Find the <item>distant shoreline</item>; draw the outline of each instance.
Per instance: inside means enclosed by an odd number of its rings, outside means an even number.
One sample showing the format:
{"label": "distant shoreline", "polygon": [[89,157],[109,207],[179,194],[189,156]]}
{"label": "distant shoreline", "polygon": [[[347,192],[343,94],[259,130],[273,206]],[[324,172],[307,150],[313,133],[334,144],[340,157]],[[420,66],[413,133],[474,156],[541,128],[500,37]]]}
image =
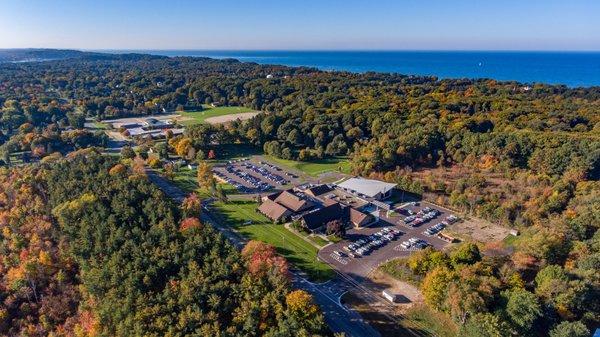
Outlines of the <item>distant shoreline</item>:
{"label": "distant shoreline", "polygon": [[116,56],[123,59],[130,59],[140,55],[150,57],[206,57],[216,59],[233,59],[243,62],[250,62],[265,65],[274,65],[315,68],[324,71],[337,71],[357,73],[372,72],[398,74],[409,76],[430,76],[441,80],[448,79],[491,80],[514,82],[526,86],[532,86],[537,83],[575,88],[594,88],[600,86],[600,51],[418,51],[366,50],[348,51],[272,50],[246,50],[94,50],[43,49],[0,49],[0,63],[15,63],[40,62],[85,57],[99,58]]}
{"label": "distant shoreline", "polygon": [[411,51],[373,50],[339,51],[281,50],[160,50],[89,50],[107,53],[140,53],[174,57],[180,56],[199,57],[207,57],[219,59],[231,58],[244,62],[290,66],[301,66],[312,67],[327,71],[346,71],[358,73],[370,72],[397,73],[408,75],[435,76],[441,79],[454,79],[467,78],[471,79],[488,78],[503,81],[517,81],[526,84],[541,83],[573,87],[583,87],[600,86],[600,51],[437,51],[417,50]]}

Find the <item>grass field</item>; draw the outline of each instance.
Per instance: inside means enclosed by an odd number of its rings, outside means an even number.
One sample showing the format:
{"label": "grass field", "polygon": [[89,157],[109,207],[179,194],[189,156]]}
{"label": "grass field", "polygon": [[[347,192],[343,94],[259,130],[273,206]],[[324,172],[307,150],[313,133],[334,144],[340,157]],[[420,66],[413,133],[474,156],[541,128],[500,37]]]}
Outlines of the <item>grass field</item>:
{"label": "grass field", "polygon": [[280,165],[286,167],[298,170],[312,176],[316,176],[328,172],[336,171],[344,173],[350,173],[351,167],[350,163],[347,159],[342,157],[321,159],[309,162],[304,162],[282,159],[271,156],[265,156],[268,160]]}
{"label": "grass field", "polygon": [[208,106],[204,106],[204,110],[200,111],[178,112],[182,117],[187,117],[192,119],[185,121],[181,121],[180,124],[186,126],[204,123],[207,118],[227,115],[240,113],[251,112],[256,112],[250,108],[242,107],[212,107]]}
{"label": "grass field", "polygon": [[[199,188],[197,184],[197,170],[191,170],[186,167],[182,167],[175,174],[173,181],[174,184],[183,190],[189,193],[195,191],[201,198],[205,198],[210,197],[210,193],[208,190]],[[226,194],[236,194],[237,190],[232,185],[225,183],[217,183],[224,190]]]}
{"label": "grass field", "polygon": [[93,124],[96,129],[98,129],[105,130],[109,128],[107,124],[100,122],[94,122]]}
{"label": "grass field", "polygon": [[458,328],[454,322],[447,316],[442,313],[434,311],[425,305],[416,305],[408,309],[405,314],[405,318],[402,322],[402,326],[418,331],[423,335],[427,336],[446,337],[457,337]]}
{"label": "grass field", "polygon": [[218,159],[214,160],[208,160],[208,162],[215,164],[222,163],[227,161],[232,160],[250,157],[250,156],[262,154],[262,150],[254,146],[247,144],[226,144],[222,145],[216,145],[214,149],[217,155]]}
{"label": "grass field", "polygon": [[[216,215],[222,223],[236,229],[239,233],[247,238],[254,240],[259,240],[275,246],[278,252],[297,268],[306,272],[311,280],[316,281],[324,281],[329,279],[333,276],[333,272],[329,266],[324,263],[317,260],[317,249],[309,243],[288,230],[282,225],[275,224],[261,214],[256,212],[257,203],[249,201],[231,201],[227,203],[218,202],[214,204],[214,208]],[[249,221],[253,222],[250,224],[243,224]]]}

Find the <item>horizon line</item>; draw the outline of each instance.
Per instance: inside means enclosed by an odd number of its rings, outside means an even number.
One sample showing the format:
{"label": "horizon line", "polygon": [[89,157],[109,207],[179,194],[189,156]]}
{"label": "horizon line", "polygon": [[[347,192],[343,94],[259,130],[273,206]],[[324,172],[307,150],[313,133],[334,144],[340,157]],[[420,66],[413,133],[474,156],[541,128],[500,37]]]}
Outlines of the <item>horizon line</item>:
{"label": "horizon line", "polygon": [[132,52],[164,51],[167,52],[183,51],[230,52],[511,52],[534,53],[600,53],[600,49],[566,49],[562,50],[556,49],[460,49],[393,49],[379,48],[375,49],[363,48],[317,49],[319,48],[311,49],[282,49],[276,48],[272,49],[258,48],[239,49],[235,48],[230,49],[226,48],[155,48],[77,48],[55,47],[20,47],[16,48],[6,47],[0,47],[0,50],[71,50],[86,52],[115,52],[113,51]]}

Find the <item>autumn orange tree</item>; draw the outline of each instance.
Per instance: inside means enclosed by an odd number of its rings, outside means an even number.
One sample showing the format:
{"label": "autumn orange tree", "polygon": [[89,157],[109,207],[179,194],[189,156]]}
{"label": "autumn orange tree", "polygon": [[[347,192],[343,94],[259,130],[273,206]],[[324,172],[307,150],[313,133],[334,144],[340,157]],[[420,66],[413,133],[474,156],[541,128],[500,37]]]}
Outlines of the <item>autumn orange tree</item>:
{"label": "autumn orange tree", "polygon": [[[18,335],[23,331],[63,331],[68,334],[124,336],[131,332],[186,335],[199,331],[211,336],[226,333],[237,335],[323,336],[327,332],[319,311],[301,321],[295,311],[287,309],[286,296],[291,291],[287,271],[287,262],[276,254],[274,248],[263,244],[245,250],[246,259],[209,225],[202,224],[196,216],[190,217],[147,180],[130,171],[111,172],[117,163],[114,158],[104,157],[95,152],[86,152],[28,171],[28,175],[13,181],[15,172],[2,171],[10,188],[0,196],[8,200],[22,190],[12,218],[1,212],[2,245],[16,246],[9,260],[0,259],[0,269],[5,271],[0,289],[3,320],[0,325],[0,333]],[[15,243],[24,241],[14,233],[42,231],[38,237],[32,236],[27,251]],[[30,224],[20,205],[42,214]],[[198,200],[192,196],[188,201],[191,210],[198,205]],[[4,212],[4,200],[0,198],[0,209]],[[37,189],[44,192],[36,198]]]}
{"label": "autumn orange tree", "polygon": [[78,324],[77,310],[81,295],[78,287],[77,266],[62,245],[60,230],[54,219],[48,215],[49,207],[46,201],[47,195],[37,171],[31,168],[7,171],[0,169],[0,254],[0,335],[25,335],[34,330],[40,335],[60,334]]}
{"label": "autumn orange tree", "polygon": [[287,275],[289,268],[289,266],[285,258],[277,254],[274,246],[268,244],[260,241],[250,240],[245,246],[242,251],[242,256],[246,258],[248,262],[248,268],[251,273],[257,275],[262,275],[274,271],[282,275]]}
{"label": "autumn orange tree", "polygon": [[182,201],[181,208],[184,215],[188,217],[199,217],[201,212],[201,200],[196,193],[191,193]]}
{"label": "autumn orange tree", "polygon": [[199,163],[197,170],[197,181],[199,186],[212,192],[216,191],[216,181],[213,174],[211,165],[204,161]]}

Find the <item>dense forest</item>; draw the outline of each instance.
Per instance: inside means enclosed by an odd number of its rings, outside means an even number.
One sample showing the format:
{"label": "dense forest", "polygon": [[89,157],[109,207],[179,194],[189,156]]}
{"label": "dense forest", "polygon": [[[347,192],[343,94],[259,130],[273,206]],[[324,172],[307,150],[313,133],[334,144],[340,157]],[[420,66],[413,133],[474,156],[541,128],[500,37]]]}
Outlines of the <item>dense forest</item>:
{"label": "dense forest", "polygon": [[273,247],[253,241],[240,253],[217,232],[198,220],[199,204],[197,198],[191,198],[179,209],[143,176],[113,159],[102,156],[93,150],[81,150],[66,158],[49,161],[38,166],[21,169],[0,169],[0,335],[18,336],[312,336],[328,334],[321,315],[308,294],[299,290],[291,291],[286,261],[276,255]]}
{"label": "dense forest", "polygon": [[[562,212],[576,192],[576,184],[581,181],[597,181],[600,175],[600,87],[570,89],[564,86],[481,80],[444,80],[395,74],[323,72],[314,69],[259,65],[231,60],[215,60],[204,58],[170,58],[137,54],[115,55],[85,53],[73,59],[35,63],[7,63],[0,65],[0,153],[5,163],[12,153],[30,150],[34,157],[42,157],[55,151],[66,153],[70,150],[107,143],[103,134],[81,130],[85,117],[104,118],[200,108],[201,104],[242,105],[266,112],[245,123],[233,122],[228,128],[204,126],[189,128],[186,135],[169,141],[172,152],[191,158],[198,153],[205,155],[215,143],[250,143],[277,157],[307,161],[333,156],[349,156],[357,175],[374,174],[400,183],[402,187],[417,193],[430,193],[441,203],[505,225],[530,226],[540,219]],[[442,176],[446,168],[462,171],[455,180]],[[426,175],[420,174],[419,169],[441,169]],[[498,179],[485,179],[493,175]]]}
{"label": "dense forest", "polygon": [[[0,149],[6,165],[9,153],[28,150],[42,158],[60,149],[76,149],[103,143],[102,137],[80,129],[85,116],[99,119],[200,108],[201,104],[240,105],[265,112],[250,120],[222,126],[199,125],[187,128],[184,135],[171,138],[155,152],[164,155],[169,150],[189,159],[201,159],[218,145],[247,143],[277,157],[307,161],[336,156],[348,156],[356,174],[397,182],[401,188],[429,197],[438,203],[521,231],[521,236],[510,245],[510,254],[491,261],[471,251],[463,252],[469,256],[458,262],[452,254],[426,252],[415,257],[412,270],[423,278],[423,290],[431,306],[450,315],[473,336],[487,328],[488,336],[521,335],[547,335],[551,329],[558,331],[552,336],[577,336],[574,331],[598,326],[600,295],[600,181],[600,87],[580,88],[488,80],[444,79],[393,74],[332,72],[201,58],[169,58],[144,55],[81,55],[74,59],[34,63],[0,63]],[[106,195],[106,184],[94,184],[84,189],[60,190],[85,179],[84,169],[65,161],[59,171],[28,172],[45,178],[41,188],[49,188],[47,206],[57,223],[64,238],[49,230],[55,245],[67,245],[60,252],[69,251],[63,286],[75,282],[94,283],[71,305],[76,315],[114,322],[107,333],[136,327],[137,331],[166,322],[152,320],[172,298],[154,283],[153,275],[174,275],[170,264],[135,262],[128,270],[117,257],[136,250],[119,251],[113,231],[126,230],[113,226],[133,214],[147,214],[154,221],[146,222],[142,216],[128,221],[140,221],[131,230],[132,240],[161,242],[162,235],[176,235],[183,248],[188,237],[178,231],[148,233],[146,225],[175,226],[179,219],[175,211],[158,214],[152,209],[112,213],[104,208],[93,211],[84,231],[69,224],[70,217],[79,216],[76,205]],[[132,299],[117,290],[126,285],[103,268],[126,272],[135,286],[156,293],[155,304],[140,300],[144,291],[133,292]],[[226,311],[214,320],[235,333],[243,324]],[[100,294],[120,304],[115,308],[138,308],[135,319],[125,310],[111,310],[95,300]],[[93,251],[98,235],[105,239],[98,247],[115,247],[114,258]],[[245,279],[244,271],[217,270],[219,277]],[[267,280],[262,292],[282,291]],[[73,195],[80,196],[72,208],[64,203]],[[123,191],[137,180],[127,178],[122,180]],[[108,227],[95,229],[96,221],[110,221]],[[150,273],[148,283],[134,269]],[[199,272],[195,269],[181,273],[182,283],[190,273]],[[72,246],[74,242],[89,242],[85,248]],[[98,164],[94,172],[106,172],[108,168]],[[242,301],[229,294],[220,299]],[[12,189],[27,185],[8,182]],[[51,172],[68,172],[63,179]],[[118,179],[104,173],[101,179]],[[144,268],[150,264],[164,269]],[[71,275],[82,272],[80,280]],[[52,188],[61,191],[53,197]],[[134,185],[142,191],[149,187]]]}

